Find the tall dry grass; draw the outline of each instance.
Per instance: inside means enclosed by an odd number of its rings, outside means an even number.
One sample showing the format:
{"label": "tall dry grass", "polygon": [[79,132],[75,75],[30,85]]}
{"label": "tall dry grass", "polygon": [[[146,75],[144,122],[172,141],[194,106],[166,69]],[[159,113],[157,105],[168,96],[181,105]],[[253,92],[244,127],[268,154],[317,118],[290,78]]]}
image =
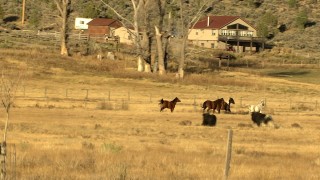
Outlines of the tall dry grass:
{"label": "tall dry grass", "polygon": [[[293,82],[261,76],[256,70],[251,70],[258,73],[224,71],[199,75],[187,74],[184,80],[176,80],[174,72],[161,76],[127,70],[122,60],[114,62],[99,61],[92,57],[69,57],[63,58],[55,54],[43,54],[37,50],[33,52],[23,51],[0,50],[1,65],[7,65],[14,68],[18,63],[25,63],[29,68],[29,77],[25,84],[42,90],[31,92],[26,100],[16,102],[9,128],[8,141],[16,146],[16,156],[17,160],[16,171],[10,166],[8,176],[13,179],[161,179],[223,179],[223,174],[226,148],[227,130],[232,128],[234,132],[230,179],[319,179],[320,161],[319,147],[320,127],[318,110],[299,106],[289,110],[288,102],[282,102],[287,97],[296,100],[316,99],[315,95],[319,91],[316,85],[312,84]],[[217,127],[201,127],[202,113],[200,105],[205,98],[227,97],[231,94],[236,100],[236,105],[232,106],[233,114],[216,114],[218,119]],[[248,113],[239,104],[240,97],[247,97],[251,101],[260,100],[261,96],[268,98],[268,111],[272,113],[277,128],[253,126]],[[166,111],[159,113],[158,98],[174,98],[176,95],[181,99],[173,113]],[[75,99],[71,91],[68,98],[49,97],[57,91],[64,96],[66,87],[78,92],[81,101],[74,103],[65,99]],[[108,89],[119,94],[112,94],[112,101],[96,101],[95,97],[107,97]],[[45,101],[41,101],[44,87],[50,87],[54,90]],[[83,88],[92,88],[85,107]],[[181,125],[182,120],[192,122],[189,126]],[[131,102],[126,99],[129,90]],[[195,99],[197,106],[191,106]],[[282,107],[282,103],[286,104],[286,109]],[[1,120],[4,113],[0,113]],[[0,124],[0,130],[4,126]]]}

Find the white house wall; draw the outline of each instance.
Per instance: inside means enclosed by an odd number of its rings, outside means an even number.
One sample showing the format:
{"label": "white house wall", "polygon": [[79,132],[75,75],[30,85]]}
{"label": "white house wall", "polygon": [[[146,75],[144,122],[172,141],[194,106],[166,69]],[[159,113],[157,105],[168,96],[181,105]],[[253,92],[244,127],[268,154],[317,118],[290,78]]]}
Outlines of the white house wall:
{"label": "white house wall", "polygon": [[93,19],[87,18],[75,18],[75,29],[83,30],[87,30],[88,28],[87,22],[88,23]]}

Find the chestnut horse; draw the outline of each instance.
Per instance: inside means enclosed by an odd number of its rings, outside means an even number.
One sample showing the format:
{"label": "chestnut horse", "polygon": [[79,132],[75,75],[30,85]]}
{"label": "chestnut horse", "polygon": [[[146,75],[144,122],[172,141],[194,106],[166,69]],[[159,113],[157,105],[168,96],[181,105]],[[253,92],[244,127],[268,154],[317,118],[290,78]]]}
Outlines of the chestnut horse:
{"label": "chestnut horse", "polygon": [[217,110],[219,114],[221,109],[225,109],[225,105],[224,102],[225,102],[223,98],[219,98],[221,99],[218,99],[214,101],[208,100],[204,102],[202,107],[204,112],[207,108],[207,112],[211,111],[209,110],[212,109],[213,109],[213,114],[217,108]]}
{"label": "chestnut horse", "polygon": [[160,107],[160,113],[163,109],[167,108],[171,110],[171,112],[173,112],[176,104],[177,102],[181,102],[179,98],[176,97],[176,98],[171,101],[163,100],[162,98],[159,102],[161,103],[159,103]]}
{"label": "chestnut horse", "polygon": [[225,110],[227,112],[231,112],[230,106],[231,104],[235,104],[234,100],[232,99],[234,98],[229,98],[229,103],[226,103],[223,98],[219,98],[221,99],[218,99],[214,101],[208,100],[204,102],[202,107],[204,112],[207,108],[207,112],[209,112],[211,108],[212,110],[213,108],[213,114],[217,108],[218,113],[220,113],[220,110]]}

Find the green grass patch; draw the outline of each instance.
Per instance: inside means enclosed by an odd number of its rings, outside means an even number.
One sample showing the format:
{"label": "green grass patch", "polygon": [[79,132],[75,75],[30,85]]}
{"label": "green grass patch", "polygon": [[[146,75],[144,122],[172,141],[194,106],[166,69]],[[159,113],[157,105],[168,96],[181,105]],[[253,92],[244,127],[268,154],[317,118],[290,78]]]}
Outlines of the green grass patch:
{"label": "green grass patch", "polygon": [[262,70],[262,74],[267,76],[280,78],[285,79],[292,81],[301,82],[307,83],[320,84],[320,70],[318,69],[301,69],[294,68],[290,69],[268,69]]}

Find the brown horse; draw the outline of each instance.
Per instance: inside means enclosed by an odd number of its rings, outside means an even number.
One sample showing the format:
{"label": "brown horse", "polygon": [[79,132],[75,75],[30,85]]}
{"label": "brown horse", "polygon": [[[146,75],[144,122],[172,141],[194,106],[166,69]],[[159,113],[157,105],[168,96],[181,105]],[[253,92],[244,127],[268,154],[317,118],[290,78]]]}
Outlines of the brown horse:
{"label": "brown horse", "polygon": [[161,103],[159,103],[160,107],[160,113],[163,109],[167,108],[171,110],[172,113],[174,109],[177,102],[181,102],[179,98],[176,97],[176,98],[171,101],[163,100],[162,98],[159,102]]}
{"label": "brown horse", "polygon": [[207,112],[211,111],[209,110],[212,109],[213,109],[213,114],[217,108],[217,110],[219,114],[221,109],[226,109],[225,104],[225,102],[223,98],[219,98],[221,99],[218,99],[214,101],[208,100],[203,103],[203,106],[202,107],[204,112],[207,108]]}

